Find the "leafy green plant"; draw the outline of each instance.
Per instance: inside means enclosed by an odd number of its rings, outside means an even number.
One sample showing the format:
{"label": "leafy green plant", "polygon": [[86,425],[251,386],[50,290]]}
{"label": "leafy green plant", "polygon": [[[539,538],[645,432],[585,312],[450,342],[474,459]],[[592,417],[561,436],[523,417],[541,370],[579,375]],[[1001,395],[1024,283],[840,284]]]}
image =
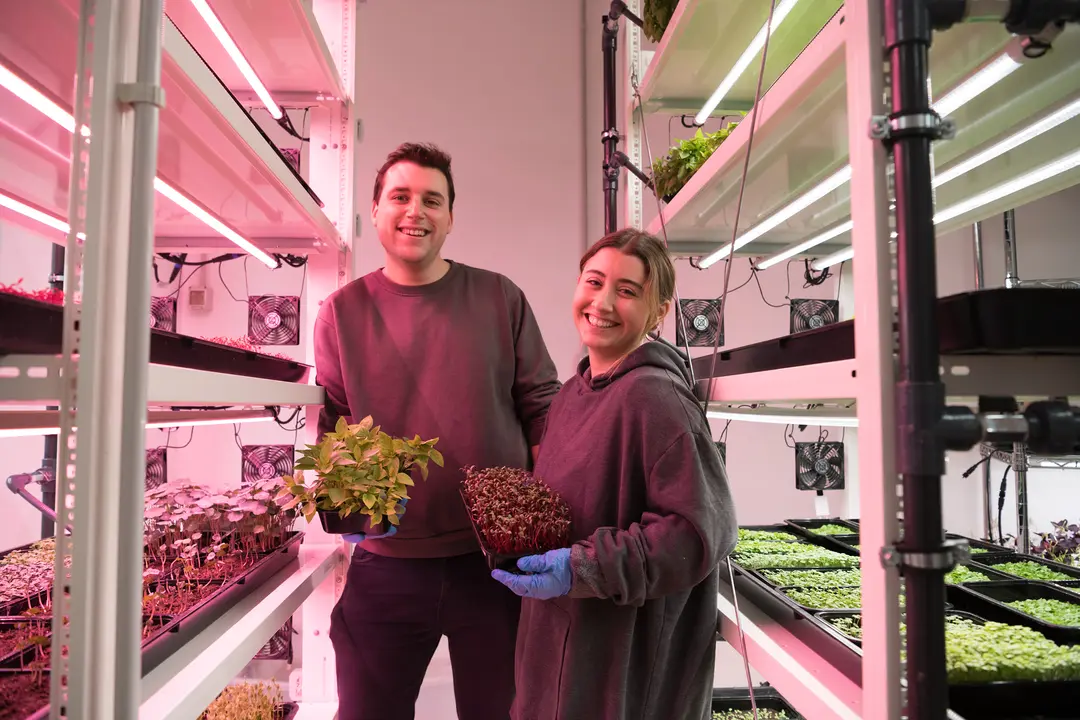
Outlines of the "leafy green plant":
{"label": "leafy green plant", "polygon": [[1025,579],[1044,581],[1061,581],[1074,579],[1069,575],[1037,563],[1029,561],[1001,563],[993,566],[995,570]]}
{"label": "leafy green plant", "polygon": [[861,639],[862,635],[861,622],[861,615],[852,615],[854,616],[834,617],[828,618],[827,621],[841,632],[846,635],[853,638]]}
{"label": "leafy green plant", "polygon": [[1046,559],[1073,566],[1080,566],[1080,526],[1074,523],[1070,524],[1067,519],[1051,523],[1052,527],[1051,533],[1039,533],[1039,542],[1032,545],[1032,552]]}
{"label": "leafy green plant", "polygon": [[1054,599],[1040,599],[1017,600],[1006,604],[1010,607],[1036,618],[1055,625],[1080,627],[1080,604],[1072,603]]}
{"label": "leafy green plant", "polygon": [[971,569],[966,566],[959,565],[945,575],[945,582],[951,584],[956,584],[972,582],[986,582],[991,579],[983,573]]}
{"label": "leafy green plant", "polygon": [[678,0],[645,0],[642,9],[643,32],[649,40],[655,43],[660,41],[678,4]]}
{"label": "leafy green plant", "polygon": [[809,531],[814,534],[819,535],[841,535],[854,534],[855,532],[850,528],[840,525],[829,523],[816,528],[810,528]]}
{"label": "leafy green plant", "polygon": [[653,164],[652,173],[657,194],[661,197],[667,199],[674,197],[739,124],[733,122],[717,131],[706,134],[699,128],[691,138],[680,141],[670,149],[666,155],[655,160]]}
{"label": "leafy green plant", "polygon": [[[336,513],[342,518],[358,513],[369,517],[369,527],[374,528],[385,519],[396,527],[404,510],[401,501],[408,499],[408,488],[415,485],[410,473],[413,468],[419,468],[422,479],[427,480],[429,460],[442,468],[444,458],[434,447],[439,438],[424,441],[417,435],[411,440],[391,437],[375,424],[369,415],[359,423],[350,425],[343,417],[339,419],[333,432],[328,432],[317,445],[307,445],[295,465],[295,474],[283,476],[285,487],[276,499],[285,509],[298,508],[309,523],[318,512]],[[315,478],[309,485],[305,480],[304,471],[314,471]]]}
{"label": "leafy green plant", "polygon": [[761,570],[761,574],[777,586],[786,587],[815,588],[829,588],[858,586],[861,582],[861,570],[857,569],[847,570],[824,571],[816,570]]}
{"label": "leafy green plant", "polygon": [[[750,710],[726,710],[724,711],[717,711],[712,713],[712,720],[754,720],[754,713]],[[757,720],[790,720],[792,717],[782,710],[776,710],[758,707],[757,712]]]}
{"label": "leafy green plant", "polygon": [[227,686],[200,716],[199,720],[277,720],[281,715],[279,709],[283,701],[282,693],[276,683],[266,682],[240,683]]}
{"label": "leafy green plant", "polygon": [[990,622],[981,625],[963,618],[949,617],[946,626],[946,661],[948,680],[951,684],[966,683],[983,683],[999,681],[1023,681],[1080,680],[1080,646],[1059,646],[1038,632],[1026,627]]}
{"label": "leafy green plant", "polygon": [[799,538],[791,533],[783,532],[778,532],[738,528],[738,542],[761,541],[778,542],[799,543],[804,542]]}

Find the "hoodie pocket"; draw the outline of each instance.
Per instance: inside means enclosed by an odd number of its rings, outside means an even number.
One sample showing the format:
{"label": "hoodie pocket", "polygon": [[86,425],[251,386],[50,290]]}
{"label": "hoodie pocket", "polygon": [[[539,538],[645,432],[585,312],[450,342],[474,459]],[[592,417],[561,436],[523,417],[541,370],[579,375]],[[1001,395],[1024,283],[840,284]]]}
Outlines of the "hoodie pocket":
{"label": "hoodie pocket", "polygon": [[563,675],[569,641],[570,616],[557,600],[543,601],[527,599],[523,601],[521,620],[518,632],[515,680],[516,692],[512,716],[514,720],[563,720],[558,713],[562,705]]}

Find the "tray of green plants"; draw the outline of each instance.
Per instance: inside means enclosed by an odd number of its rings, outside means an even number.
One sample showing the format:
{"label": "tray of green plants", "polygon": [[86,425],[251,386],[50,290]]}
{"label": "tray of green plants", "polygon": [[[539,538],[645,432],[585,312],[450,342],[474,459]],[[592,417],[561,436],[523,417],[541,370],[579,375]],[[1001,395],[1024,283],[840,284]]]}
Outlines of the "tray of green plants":
{"label": "tray of green plants", "polygon": [[857,523],[839,518],[827,518],[825,519],[789,519],[785,522],[803,533],[826,536],[831,535],[839,535],[857,533],[859,527]]}
{"label": "tray of green plants", "polygon": [[977,562],[1007,576],[1007,579],[1020,579],[1054,583],[1080,580],[1080,568],[1070,566],[1033,556],[1013,554],[1009,555],[979,558]]}
{"label": "tray of green plants", "polygon": [[762,685],[754,689],[753,704],[747,688],[714,688],[712,700],[712,720],[754,720],[753,707],[757,707],[757,720],[803,720],[801,715],[797,713],[783,697],[772,686]]}
{"label": "tray of green plants", "polygon": [[1025,626],[1041,633],[1051,640],[1065,645],[1080,645],[1080,594],[1042,582],[1018,580],[1001,582],[981,583],[956,587],[956,593],[949,595],[957,608],[975,614],[988,620]]}
{"label": "tray of green plants", "polygon": [[828,538],[796,535],[792,526],[780,525],[740,527],[737,544],[731,556],[731,562],[741,570],[755,570],[767,568],[849,568],[859,566],[859,558],[856,551],[841,551],[830,549]]}

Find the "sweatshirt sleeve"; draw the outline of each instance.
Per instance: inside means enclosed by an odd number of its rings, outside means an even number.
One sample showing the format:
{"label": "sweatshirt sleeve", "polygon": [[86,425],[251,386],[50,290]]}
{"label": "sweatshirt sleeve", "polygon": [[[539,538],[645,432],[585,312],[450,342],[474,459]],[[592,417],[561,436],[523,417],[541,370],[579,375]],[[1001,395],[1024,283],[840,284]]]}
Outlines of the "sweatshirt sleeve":
{"label": "sweatshirt sleeve", "polygon": [[689,431],[681,434],[662,454],[648,473],[646,494],[647,512],[626,530],[609,527],[600,527],[586,540],[572,545],[571,558],[573,577],[572,597],[608,598],[620,605],[640,606],[646,601],[690,589],[706,578],[733,549],[737,536],[736,518],[723,464],[712,438],[700,431]]}
{"label": "sweatshirt sleeve", "polygon": [[505,290],[514,327],[515,361],[515,376],[512,392],[518,415],[530,446],[538,445],[544,432],[547,414],[551,403],[561,388],[556,368],[548,352],[538,324],[524,293],[507,279]]}
{"label": "sweatshirt sleeve", "polygon": [[324,403],[319,412],[316,441],[320,440],[325,433],[333,431],[339,417],[350,416],[340,357],[336,322],[333,307],[329,302],[325,302],[316,318],[314,330],[314,354],[316,369],[316,384],[324,389]]}

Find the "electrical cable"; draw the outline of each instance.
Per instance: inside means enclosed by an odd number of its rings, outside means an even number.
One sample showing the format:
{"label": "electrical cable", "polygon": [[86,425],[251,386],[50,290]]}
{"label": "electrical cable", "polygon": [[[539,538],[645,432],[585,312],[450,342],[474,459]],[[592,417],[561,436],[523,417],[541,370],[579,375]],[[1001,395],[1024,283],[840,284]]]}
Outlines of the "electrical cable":
{"label": "electrical cable", "polygon": [[1004,546],[1005,540],[1005,534],[1002,525],[1003,509],[1005,502],[1007,487],[1007,477],[1012,467],[1011,464],[1006,466],[1000,483],[998,501],[998,544]]}

